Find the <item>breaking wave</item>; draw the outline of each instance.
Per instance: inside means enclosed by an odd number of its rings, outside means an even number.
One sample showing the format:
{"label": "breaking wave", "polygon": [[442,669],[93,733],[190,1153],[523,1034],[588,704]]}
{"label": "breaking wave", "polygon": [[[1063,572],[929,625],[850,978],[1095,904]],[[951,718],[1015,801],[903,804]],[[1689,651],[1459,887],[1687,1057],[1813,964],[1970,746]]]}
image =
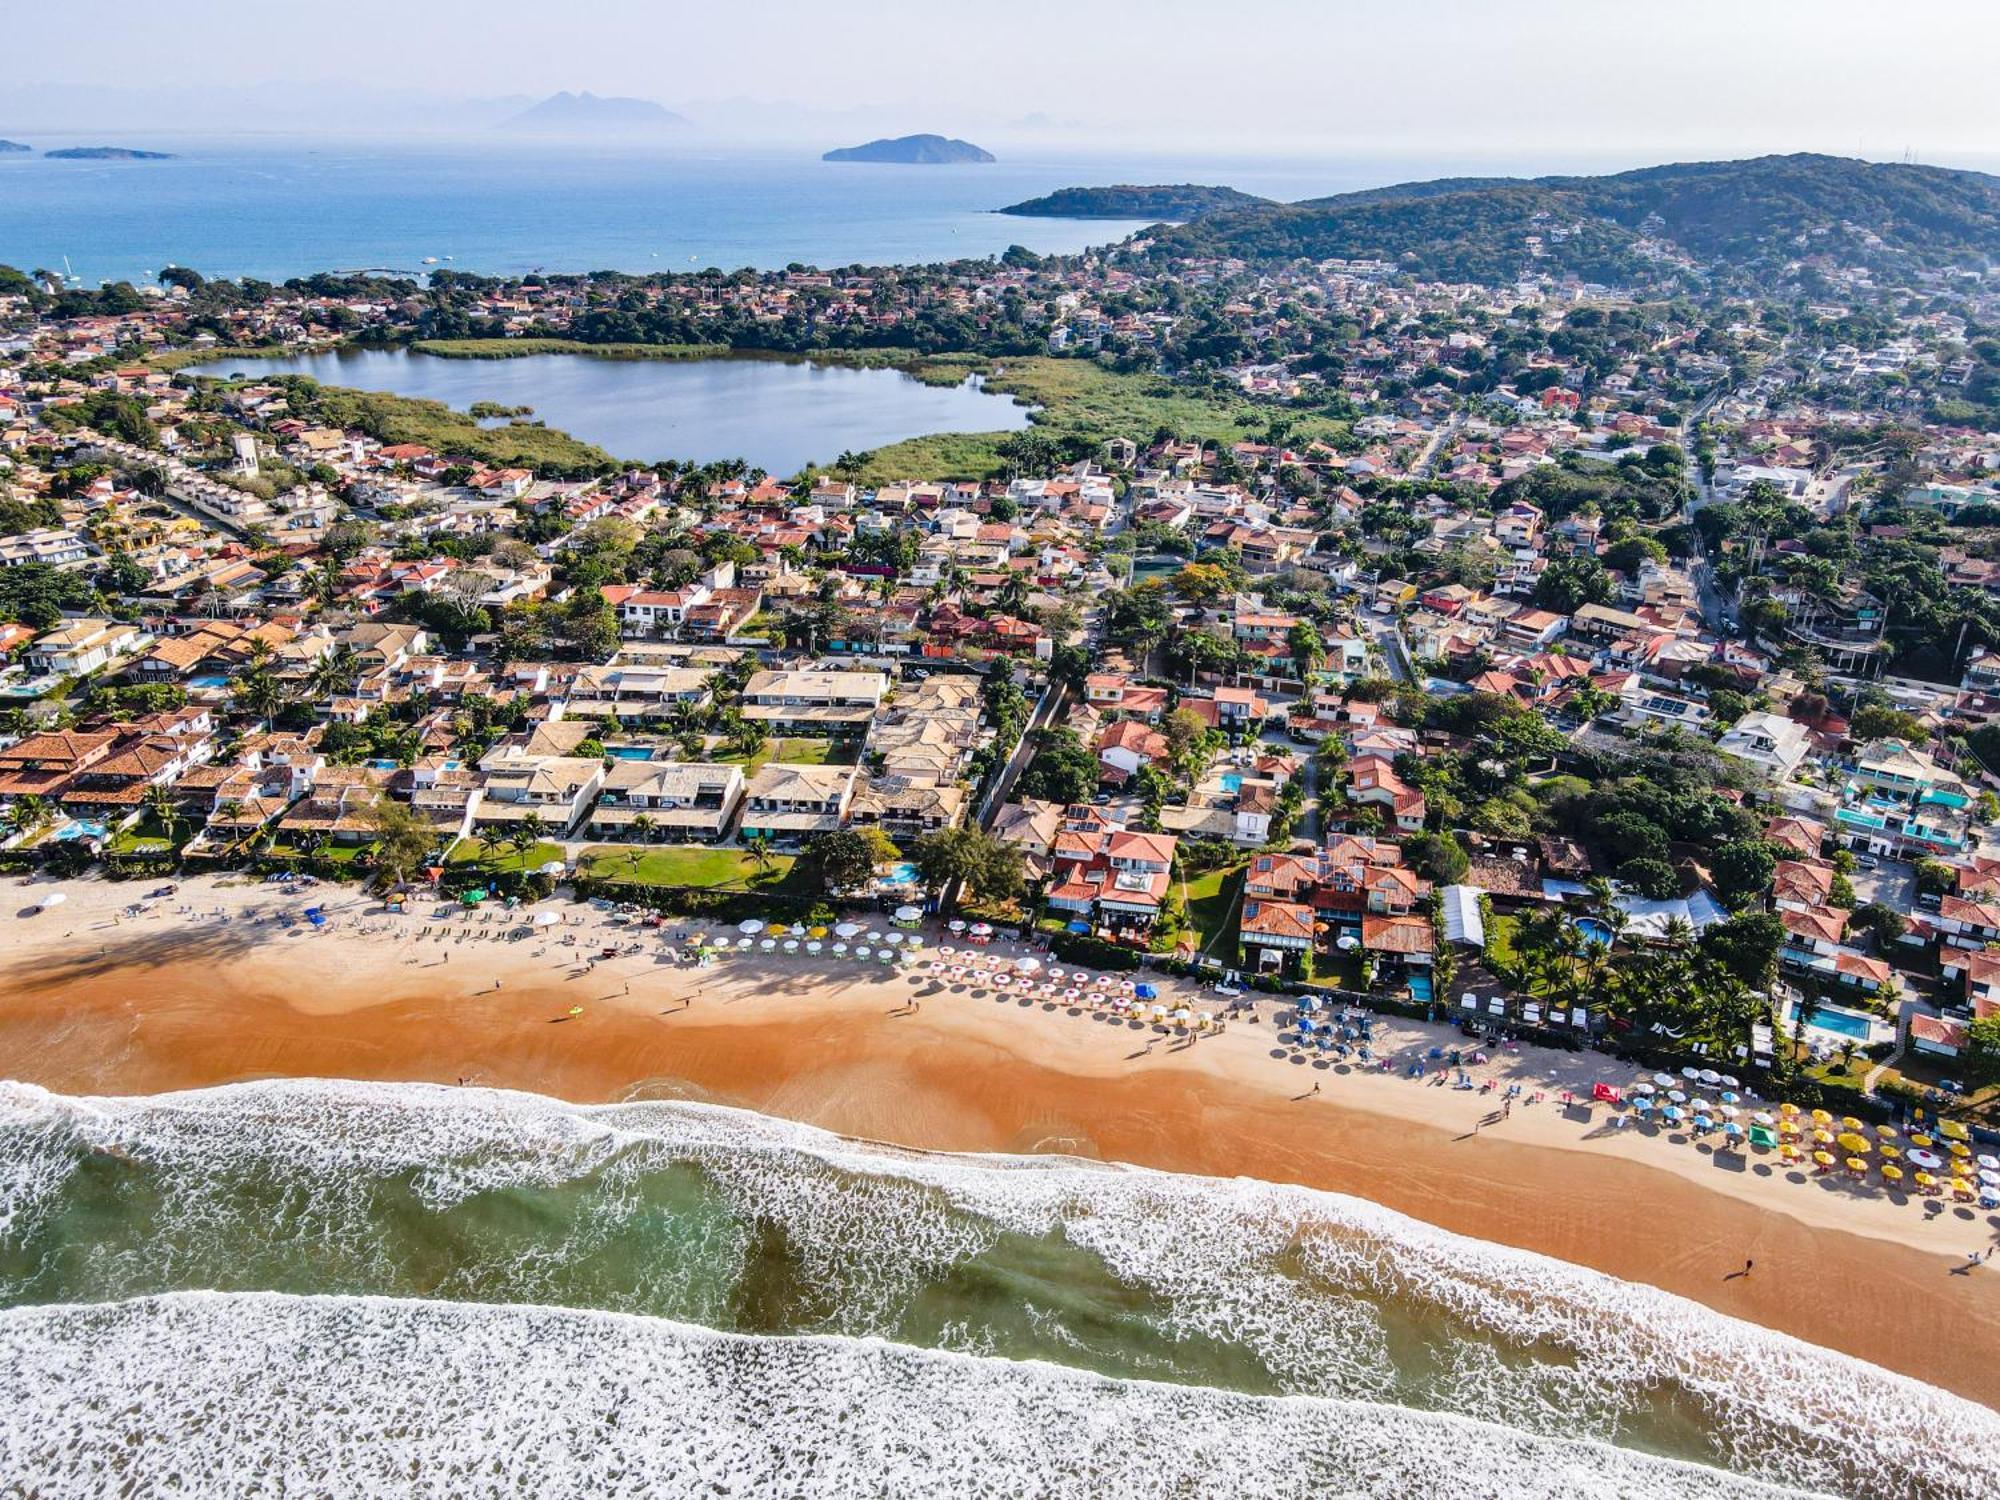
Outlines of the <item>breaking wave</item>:
{"label": "breaking wave", "polygon": [[[449,1369],[453,1339],[510,1347],[525,1326],[558,1330],[584,1350],[632,1345],[671,1368],[747,1370],[776,1388],[785,1369],[811,1368],[811,1378],[949,1386],[947,1367],[1023,1417],[1076,1424],[1135,1477],[1192,1463],[1237,1427],[1281,1434],[1295,1413],[1357,1466],[1340,1482],[1374,1494],[1354,1415],[1471,1464],[1454,1494],[1505,1471],[1506,1455],[1568,1454],[1585,1467],[1672,1457],[1777,1484],[1863,1496],[1987,1497],[2000,1492],[2000,1416],[1945,1392],[1660,1292],[1549,1258],[1452,1234],[1353,1197],[1254,1181],[1198,1178],[1065,1158],[927,1154],[867,1143],[742,1111],[674,1101],[579,1107],[525,1093],[293,1080],[134,1099],[65,1098],[28,1085],[0,1084],[0,1304],[75,1304],[199,1290],[338,1294],[306,1302],[237,1295],[8,1315],[14,1347],[159,1351],[200,1319],[322,1320],[370,1350],[424,1350]],[[1257,1492],[1289,1493],[1317,1471],[1303,1441],[1256,1458]],[[751,1444],[749,1395],[708,1439],[690,1430],[672,1443]],[[1089,1476],[1098,1448],[1066,1441],[1048,1461]],[[1621,1470],[1589,1468],[1606,1479],[1577,1493],[1653,1493]],[[632,1323],[492,1304],[540,1304],[644,1316]],[[944,1433],[912,1462],[972,1462]],[[21,1407],[5,1417],[10,1445],[50,1419]],[[106,1363],[122,1382],[147,1378],[136,1351]],[[712,1340],[684,1323],[744,1334],[814,1336]],[[938,1365],[928,1349],[1004,1358]],[[1420,1478],[1381,1493],[1431,1493]],[[546,1417],[568,1422],[567,1394]]]}
{"label": "breaking wave", "polygon": [[0,1467],[23,1492],[41,1495],[294,1493],[415,1497],[751,1495],[797,1497],[956,1495],[1045,1497],[1362,1495],[1388,1497],[1752,1497],[1775,1491],[1737,1477],[1593,1443],[1535,1437],[1463,1418],[1319,1398],[1276,1398],[1098,1377],[1047,1365],[976,1358],[856,1339],[730,1335],[652,1319],[567,1309],[277,1295],[189,1293],[111,1304],[19,1309],[0,1315],[0,1370],[13,1397],[0,1431]]}

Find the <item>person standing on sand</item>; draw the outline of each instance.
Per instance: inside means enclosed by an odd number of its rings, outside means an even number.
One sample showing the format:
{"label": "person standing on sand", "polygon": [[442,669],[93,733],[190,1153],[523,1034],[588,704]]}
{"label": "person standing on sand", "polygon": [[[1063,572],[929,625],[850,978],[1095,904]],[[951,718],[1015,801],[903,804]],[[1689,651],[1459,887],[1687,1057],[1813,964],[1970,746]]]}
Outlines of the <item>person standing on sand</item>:
{"label": "person standing on sand", "polygon": [[1746,1278],[1750,1276],[1754,1265],[1754,1259],[1747,1258],[1741,1274]]}

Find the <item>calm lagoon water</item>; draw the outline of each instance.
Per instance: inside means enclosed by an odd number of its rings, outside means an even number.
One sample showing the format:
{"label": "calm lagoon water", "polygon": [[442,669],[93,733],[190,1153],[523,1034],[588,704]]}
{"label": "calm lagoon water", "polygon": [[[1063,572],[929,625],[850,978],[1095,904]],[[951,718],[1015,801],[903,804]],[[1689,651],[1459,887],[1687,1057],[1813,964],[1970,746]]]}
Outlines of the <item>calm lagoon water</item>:
{"label": "calm lagoon water", "polygon": [[569,353],[486,360],[447,359],[398,349],[344,351],[268,360],[225,360],[204,368],[215,372],[304,375],[327,384],[436,400],[462,410],[481,400],[534,408],[535,418],[624,459],[647,462],[670,458],[707,462],[742,458],[777,475],[792,474],[808,464],[930,433],[1012,431],[1027,426],[1030,409],[971,383],[932,387],[894,370],[865,370],[773,359],[735,358],[692,361],[610,359]]}

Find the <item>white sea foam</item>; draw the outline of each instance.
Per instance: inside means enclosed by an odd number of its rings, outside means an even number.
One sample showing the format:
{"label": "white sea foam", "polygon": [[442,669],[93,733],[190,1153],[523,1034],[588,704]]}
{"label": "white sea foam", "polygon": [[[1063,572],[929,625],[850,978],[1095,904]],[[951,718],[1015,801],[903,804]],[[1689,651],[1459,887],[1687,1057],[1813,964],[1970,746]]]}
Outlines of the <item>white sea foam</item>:
{"label": "white sea foam", "polygon": [[[888,1333],[900,1298],[1010,1233],[1065,1238],[1153,1297],[1175,1333],[1248,1347],[1290,1392],[1474,1412],[1547,1437],[1627,1438],[1666,1402],[1707,1445],[1701,1456],[1745,1476],[1861,1496],[1933,1495],[1983,1500],[2000,1493],[2000,1416],[1971,1402],[1830,1351],[1716,1313],[1694,1302],[1541,1256],[1448,1233],[1354,1197],[1253,1181],[1205,1179],[1061,1158],[933,1155],[847,1140],[810,1127],[703,1104],[651,1103],[582,1108],[522,1093],[293,1080],[138,1099],[63,1099],[24,1085],[0,1085],[0,1213],[28,1223],[85,1150],[118,1147],[176,1183],[175,1200],[198,1205],[201,1182],[281,1165],[324,1214],[371,1179],[402,1173],[439,1207],[508,1187],[625,1182],[675,1164],[694,1164],[742,1217],[780,1223],[807,1279],[840,1300],[842,1333]],[[1414,1375],[1392,1360],[1389,1307],[1450,1327],[1454,1341],[1434,1366]]]}
{"label": "white sea foam", "polygon": [[1245,1396],[1197,1388],[1104,1379],[1045,1364],[981,1359],[858,1339],[745,1337],[631,1316],[549,1308],[279,1295],[194,1293],[119,1303],[19,1309],[0,1315],[0,1376],[11,1396],[0,1422],[0,1467],[12,1492],[57,1498],[127,1494],[473,1497],[879,1496],[1188,1497],[1194,1496],[1556,1497],[1753,1497],[1780,1492],[1749,1480],[1590,1442],[1541,1438],[1465,1418],[1346,1401]]}

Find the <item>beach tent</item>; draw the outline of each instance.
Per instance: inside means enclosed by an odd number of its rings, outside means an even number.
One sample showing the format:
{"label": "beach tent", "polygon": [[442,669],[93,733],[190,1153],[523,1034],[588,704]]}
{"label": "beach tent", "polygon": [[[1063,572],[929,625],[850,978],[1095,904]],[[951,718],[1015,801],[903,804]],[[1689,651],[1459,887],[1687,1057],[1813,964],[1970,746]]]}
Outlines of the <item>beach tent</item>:
{"label": "beach tent", "polygon": [[463,892],[460,897],[461,903],[468,907],[476,906],[485,900],[488,893],[482,889],[476,889]]}
{"label": "beach tent", "polygon": [[1140,983],[1135,986],[1134,992],[1137,997],[1144,1000],[1151,1000],[1158,996],[1157,987],[1149,983]]}
{"label": "beach tent", "polygon": [[1761,1125],[1753,1125],[1749,1133],[1750,1141],[1755,1145],[1768,1148],[1777,1145],[1777,1137],[1771,1129]]}
{"label": "beach tent", "polygon": [[1592,1097],[1594,1101],[1615,1104],[1621,1102],[1621,1095],[1618,1089],[1608,1084],[1601,1082],[1593,1084]]}

